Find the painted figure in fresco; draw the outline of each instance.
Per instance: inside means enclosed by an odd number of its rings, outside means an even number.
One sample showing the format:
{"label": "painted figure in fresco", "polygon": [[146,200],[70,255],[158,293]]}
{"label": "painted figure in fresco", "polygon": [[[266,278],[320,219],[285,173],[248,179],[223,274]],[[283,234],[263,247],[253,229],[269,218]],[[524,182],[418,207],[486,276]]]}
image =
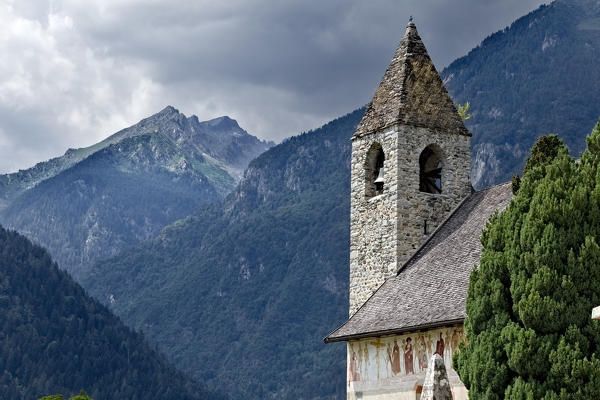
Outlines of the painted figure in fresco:
{"label": "painted figure in fresco", "polygon": [[406,374],[414,374],[413,363],[413,347],[411,343],[411,339],[409,336],[406,340],[406,343],[404,347],[404,356],[405,368]]}
{"label": "painted figure in fresco", "polygon": [[397,340],[394,340],[394,344],[393,349],[390,348],[390,344],[388,344],[387,350],[388,356],[391,366],[392,371],[394,375],[398,374],[401,370],[400,363],[401,362],[400,357],[400,350],[398,345]]}
{"label": "painted figure in fresco", "polygon": [[420,335],[417,340],[416,347],[416,352],[418,360],[419,368],[422,371],[426,371],[428,366],[428,358],[427,352],[428,346],[426,345],[424,336]]}
{"label": "painted figure in fresco", "polygon": [[440,332],[440,337],[436,344],[436,350],[434,354],[439,354],[442,358],[443,360],[444,356],[444,351],[445,347],[444,340],[442,336],[442,332]]}
{"label": "painted figure in fresco", "polygon": [[458,330],[454,330],[452,335],[451,342],[452,348],[452,352],[455,353],[458,349],[460,342],[460,331]]}
{"label": "painted figure in fresco", "polygon": [[356,353],[353,348],[352,350],[352,354],[351,361],[349,367],[349,380],[350,382],[355,381],[359,381],[360,379],[360,374],[358,373],[357,360]]}
{"label": "painted figure in fresco", "polygon": [[380,349],[384,348],[387,346],[383,343],[377,338],[375,341],[371,341],[370,344],[371,346],[375,347],[376,353],[375,359],[379,359]]}

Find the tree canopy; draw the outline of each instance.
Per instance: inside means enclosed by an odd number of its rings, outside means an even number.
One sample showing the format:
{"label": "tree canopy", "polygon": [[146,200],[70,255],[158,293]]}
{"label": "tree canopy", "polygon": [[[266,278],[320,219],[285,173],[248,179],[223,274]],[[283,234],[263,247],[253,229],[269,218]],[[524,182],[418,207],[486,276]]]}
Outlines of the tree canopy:
{"label": "tree canopy", "polygon": [[591,320],[591,308],[600,304],[600,201],[600,122],[587,139],[587,148],[578,162],[571,158],[562,142],[555,136],[542,137],[534,146],[515,197],[506,210],[493,216],[482,236],[483,251],[479,267],[473,270],[468,291],[466,329],[467,343],[454,358],[455,368],[468,389],[471,400],[486,399],[594,399],[600,391],[600,361],[597,355],[600,348],[600,322]]}
{"label": "tree canopy", "polygon": [[[84,390],[80,390],[82,391],[77,395],[69,398],[68,400],[95,400],[90,397],[87,394]],[[63,400],[65,396],[58,394],[60,395],[53,395],[45,396],[37,400]]]}
{"label": "tree canopy", "polygon": [[[85,387],[93,398],[138,400],[156,398],[167,400],[180,400],[223,399],[224,397],[208,390],[205,386],[190,379],[176,370],[158,353],[147,344],[142,335],[128,328],[106,308],[93,299],[65,272],[59,269],[45,250],[14,231],[8,231],[0,227],[0,398],[7,400],[36,399],[46,393],[66,393],[68,397]],[[45,400],[61,400],[60,395],[46,396]],[[87,400],[85,392],[72,400]]]}

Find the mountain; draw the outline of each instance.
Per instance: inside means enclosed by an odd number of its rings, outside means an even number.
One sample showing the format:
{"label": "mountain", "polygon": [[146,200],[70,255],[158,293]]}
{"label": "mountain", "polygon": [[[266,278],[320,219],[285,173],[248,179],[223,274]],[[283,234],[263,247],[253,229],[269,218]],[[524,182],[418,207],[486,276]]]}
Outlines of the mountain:
{"label": "mountain", "polygon": [[[236,190],[220,204],[207,207],[199,213],[167,227],[159,236],[96,264],[82,283],[93,295],[110,306],[128,324],[143,331],[179,367],[216,385],[231,384],[233,398],[341,399],[345,397],[345,347],[321,344],[321,338],[346,318],[348,285],[350,137],[364,110],[358,110],[316,130],[294,137],[262,154],[250,164]],[[595,97],[600,69],[593,60],[600,17],[596,2],[582,1],[560,1],[544,6],[487,39],[468,55],[452,64],[442,73],[457,103],[471,102],[472,117],[468,122],[473,132],[473,182],[479,187],[510,179],[511,174],[518,171],[536,135],[557,131],[576,153],[600,113]],[[204,364],[215,367],[209,372],[203,369]]]}
{"label": "mountain", "polygon": [[558,133],[575,157],[585,148],[585,133],[590,132],[600,116],[600,103],[594,100],[600,96],[600,3],[596,0],[557,0],[549,5],[545,5],[516,21],[509,27],[491,35],[466,56],[458,59],[445,69],[441,74],[449,91],[456,102],[463,104],[470,101],[472,118],[465,122],[472,134],[472,181],[475,187],[481,188],[512,179],[511,175],[521,173],[528,152],[537,137],[550,133]]}
{"label": "mountain", "polygon": [[77,394],[83,387],[95,400],[126,399],[186,399],[190,400],[211,399],[224,399],[224,396],[208,391],[204,385],[197,384],[177,371],[146,343],[142,336],[128,328],[105,307],[85,294],[84,290],[53,262],[46,251],[19,234],[0,227],[0,372],[0,392],[5,400],[35,399],[45,395],[55,393]]}
{"label": "mountain", "polygon": [[225,385],[233,398],[292,399],[345,399],[345,347],[341,345],[324,345],[322,339],[336,323],[341,323],[347,315],[349,219],[349,176],[350,136],[363,114],[361,109],[315,130],[292,138],[266,152],[251,162],[236,190],[222,204],[207,207],[197,214],[169,226],[157,238],[122,252],[118,256],[96,264],[83,283],[91,294],[105,302],[129,325],[140,330],[178,366],[195,377],[218,387]]}
{"label": "mountain", "polygon": [[85,266],[99,258],[116,254],[119,250],[155,235],[165,226],[196,211],[201,205],[220,200],[234,188],[248,162],[272,145],[248,134],[233,119],[222,117],[201,123],[196,116],[187,117],[170,106],[162,111],[87,148],[66,151],[65,155],[37,165],[31,169],[12,174],[0,176],[0,192],[3,196],[4,206],[0,211],[0,221],[48,248],[61,266],[77,276],[85,273]]}

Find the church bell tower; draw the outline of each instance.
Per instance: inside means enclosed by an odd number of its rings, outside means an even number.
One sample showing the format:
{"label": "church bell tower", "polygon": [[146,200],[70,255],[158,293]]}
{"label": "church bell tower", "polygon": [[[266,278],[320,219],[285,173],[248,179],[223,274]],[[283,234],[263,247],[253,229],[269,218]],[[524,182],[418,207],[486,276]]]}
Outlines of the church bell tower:
{"label": "church bell tower", "polygon": [[394,276],[408,259],[459,203],[471,193],[470,175],[470,133],[466,128],[444,86],[411,19],[401,42],[352,139],[351,180],[350,312],[351,316],[388,277]]}

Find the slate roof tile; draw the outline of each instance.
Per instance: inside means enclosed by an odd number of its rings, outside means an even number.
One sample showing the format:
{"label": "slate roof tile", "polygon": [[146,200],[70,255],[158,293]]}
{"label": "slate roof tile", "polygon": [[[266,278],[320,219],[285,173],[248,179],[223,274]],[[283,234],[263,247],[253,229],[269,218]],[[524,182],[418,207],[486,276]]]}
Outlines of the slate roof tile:
{"label": "slate roof tile", "polygon": [[387,280],[348,321],[324,339],[326,343],[364,337],[371,337],[449,324],[463,321],[466,316],[466,301],[470,272],[479,261],[482,250],[480,236],[488,220],[496,210],[503,210],[509,203],[512,198],[511,183],[509,182],[485,190],[473,193],[463,201],[406,263],[397,275]]}

